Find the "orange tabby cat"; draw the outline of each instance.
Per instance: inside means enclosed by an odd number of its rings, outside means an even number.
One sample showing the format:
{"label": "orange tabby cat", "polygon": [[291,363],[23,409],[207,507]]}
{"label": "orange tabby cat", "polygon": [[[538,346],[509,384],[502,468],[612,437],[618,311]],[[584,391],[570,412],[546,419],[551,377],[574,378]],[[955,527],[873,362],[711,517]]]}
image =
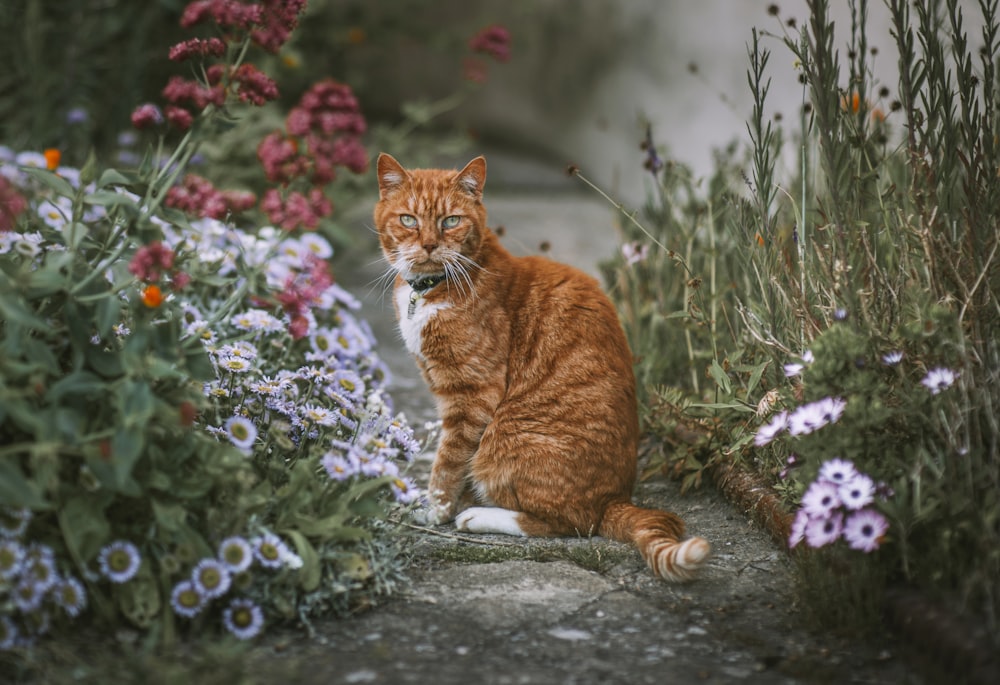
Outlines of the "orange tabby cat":
{"label": "orange tabby cat", "polygon": [[479,156],[461,170],[405,170],[392,156],[381,154],[377,164],[380,198],[373,212],[383,252],[396,276],[394,300],[402,336],[438,402],[443,428],[429,483],[431,523],[455,520],[459,530],[529,536],[600,535],[635,544],[655,574],[670,580],[689,579],[709,554],[710,545],[701,537],[682,541],[684,522],[673,513],[637,507],[630,501],[637,470],[638,420],[632,357],[614,308],[595,280],[573,268],[540,257],[512,257],[487,226],[482,194],[486,175],[486,160]]}

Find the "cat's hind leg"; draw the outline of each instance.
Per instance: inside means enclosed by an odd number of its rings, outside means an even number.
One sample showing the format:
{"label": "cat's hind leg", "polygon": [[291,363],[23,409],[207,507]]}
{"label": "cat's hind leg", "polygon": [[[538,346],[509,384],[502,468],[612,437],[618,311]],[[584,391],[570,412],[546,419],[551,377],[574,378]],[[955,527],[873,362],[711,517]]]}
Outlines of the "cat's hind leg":
{"label": "cat's hind leg", "polygon": [[541,519],[530,514],[497,507],[472,507],[461,512],[456,518],[455,523],[458,530],[479,533],[489,533],[526,537],[550,537],[564,535],[564,531],[553,526]]}

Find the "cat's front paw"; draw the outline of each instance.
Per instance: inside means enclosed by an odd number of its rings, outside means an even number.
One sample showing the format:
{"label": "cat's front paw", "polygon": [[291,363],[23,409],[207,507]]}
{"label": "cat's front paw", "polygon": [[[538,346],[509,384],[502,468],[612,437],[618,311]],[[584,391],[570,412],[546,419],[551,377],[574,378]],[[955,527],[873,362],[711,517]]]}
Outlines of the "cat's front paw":
{"label": "cat's front paw", "polygon": [[450,521],[454,518],[453,507],[445,503],[433,501],[412,511],[411,516],[418,525],[431,526],[441,525]]}

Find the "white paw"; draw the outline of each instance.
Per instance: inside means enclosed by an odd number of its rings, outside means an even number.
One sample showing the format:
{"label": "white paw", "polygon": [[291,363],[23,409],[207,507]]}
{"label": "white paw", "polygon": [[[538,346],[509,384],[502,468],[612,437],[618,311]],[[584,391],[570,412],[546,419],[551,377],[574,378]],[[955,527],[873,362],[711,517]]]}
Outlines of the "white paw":
{"label": "white paw", "polygon": [[491,533],[518,536],[526,536],[517,522],[518,512],[496,507],[472,507],[460,513],[456,519],[456,529],[478,533]]}

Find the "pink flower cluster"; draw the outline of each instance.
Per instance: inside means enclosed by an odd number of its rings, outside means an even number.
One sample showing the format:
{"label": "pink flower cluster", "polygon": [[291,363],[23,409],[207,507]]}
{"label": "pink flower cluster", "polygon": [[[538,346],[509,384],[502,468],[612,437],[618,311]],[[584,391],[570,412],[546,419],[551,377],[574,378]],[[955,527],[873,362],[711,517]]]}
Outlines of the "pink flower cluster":
{"label": "pink flower cluster", "polygon": [[194,174],[187,174],[180,185],[169,188],[165,201],[167,205],[197,216],[223,220],[230,214],[249,210],[256,205],[256,197],[253,193],[245,191],[220,191],[208,180]]}
{"label": "pink flower cluster", "polygon": [[326,261],[312,255],[307,255],[304,270],[296,274],[289,275],[284,285],[284,289],[275,296],[290,319],[289,331],[293,339],[300,339],[307,334],[309,326],[307,314],[320,297],[332,284],[333,280]]}
{"label": "pink flower cluster", "polygon": [[509,62],[511,55],[510,49],[511,43],[511,37],[509,32],[503,25],[492,25],[481,30],[469,40],[469,47],[471,51],[485,54],[502,63]]}
{"label": "pink flower cluster", "polygon": [[260,142],[257,153],[268,180],[286,186],[298,179],[305,179],[312,186],[307,195],[297,191],[289,192],[284,196],[276,190],[268,191],[261,206],[272,222],[288,230],[298,227],[315,228],[321,218],[332,212],[332,205],[318,188],[336,179],[336,167],[342,167],[359,174],[368,168],[368,156],[360,138],[367,127],[356,98],[349,87],[329,78],[315,84],[307,91],[286,118],[285,131],[274,131]]}
{"label": "pink flower cluster", "polygon": [[290,191],[283,197],[281,192],[274,188],[266,190],[261,202],[260,209],[267,214],[271,222],[286,230],[292,230],[300,227],[310,230],[315,230],[318,226],[320,219],[331,214],[333,210],[333,204],[318,187],[312,187],[306,196],[298,191]]}
{"label": "pink flower cluster", "polygon": [[0,232],[12,231],[19,215],[27,209],[28,203],[26,199],[8,179],[0,174]]}
{"label": "pink flower cluster", "polygon": [[185,287],[191,280],[187,273],[174,270],[175,252],[159,241],[154,241],[138,249],[129,264],[128,270],[139,279],[148,283],[157,283],[164,272],[172,273],[171,284],[174,290],[179,290]]}
{"label": "pink flower cluster", "polygon": [[182,61],[193,58],[216,57],[220,57],[225,54],[226,45],[221,39],[213,37],[206,40],[196,38],[181,42],[171,47],[168,54],[169,59],[173,61]]}
{"label": "pink flower cluster", "polygon": [[250,31],[253,41],[269,52],[276,53],[287,40],[290,34],[297,27],[299,15],[305,10],[306,0],[263,0],[257,3],[245,3],[238,0],[195,0],[186,7],[181,18],[181,26],[187,28],[206,22],[214,22],[223,32]]}
{"label": "pink flower cluster", "polygon": [[[481,30],[469,40],[468,45],[470,50],[474,53],[484,54],[502,63],[509,62],[511,55],[511,37],[509,32],[503,25],[492,25]],[[488,76],[488,67],[485,61],[474,56],[463,59],[463,68],[464,76],[467,80],[478,83],[486,83]]]}

